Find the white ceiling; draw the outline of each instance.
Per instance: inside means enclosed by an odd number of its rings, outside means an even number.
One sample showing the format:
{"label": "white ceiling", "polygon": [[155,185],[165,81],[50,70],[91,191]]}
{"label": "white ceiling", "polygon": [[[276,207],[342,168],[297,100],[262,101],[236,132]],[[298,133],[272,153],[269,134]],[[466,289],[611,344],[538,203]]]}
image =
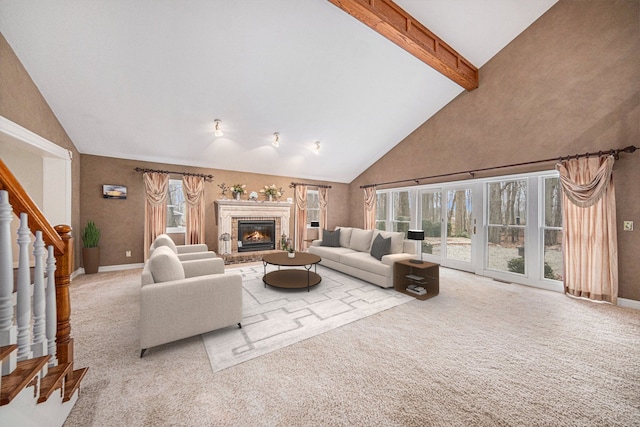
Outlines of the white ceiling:
{"label": "white ceiling", "polygon": [[[0,0],[0,29],[81,153],[115,157],[348,183],[464,90],[326,0]],[[558,0],[395,0],[403,8],[479,68]],[[224,137],[213,136],[213,119],[221,119]],[[281,134],[280,148],[271,146],[274,131]],[[313,154],[314,141],[321,141],[320,154]]]}

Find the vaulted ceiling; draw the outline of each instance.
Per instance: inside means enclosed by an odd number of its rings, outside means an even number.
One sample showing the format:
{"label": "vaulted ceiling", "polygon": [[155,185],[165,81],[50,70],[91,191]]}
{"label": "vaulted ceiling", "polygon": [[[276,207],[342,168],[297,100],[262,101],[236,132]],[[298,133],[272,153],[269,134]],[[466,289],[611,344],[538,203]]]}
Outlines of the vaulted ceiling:
{"label": "vaulted ceiling", "polygon": [[[0,29],[81,153],[121,158],[260,173],[349,183],[465,89],[326,0],[54,0],[0,0]],[[479,69],[558,0],[396,0],[397,4]],[[214,119],[220,119],[223,136],[214,136]],[[275,131],[280,135],[280,147],[272,146]],[[321,150],[313,152],[318,140]]]}

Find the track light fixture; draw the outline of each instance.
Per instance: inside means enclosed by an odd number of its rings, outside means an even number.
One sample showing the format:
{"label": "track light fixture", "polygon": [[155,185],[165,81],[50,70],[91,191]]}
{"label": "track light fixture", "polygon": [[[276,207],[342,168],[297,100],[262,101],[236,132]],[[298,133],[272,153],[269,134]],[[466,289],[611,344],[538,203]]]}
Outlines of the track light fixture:
{"label": "track light fixture", "polygon": [[215,128],[214,134],[216,137],[220,137],[224,135],[221,129],[221,120],[217,119],[214,120]]}
{"label": "track light fixture", "polygon": [[279,147],[279,145],[280,137],[278,132],[275,132],[274,135],[274,140],[272,144],[275,147]]}

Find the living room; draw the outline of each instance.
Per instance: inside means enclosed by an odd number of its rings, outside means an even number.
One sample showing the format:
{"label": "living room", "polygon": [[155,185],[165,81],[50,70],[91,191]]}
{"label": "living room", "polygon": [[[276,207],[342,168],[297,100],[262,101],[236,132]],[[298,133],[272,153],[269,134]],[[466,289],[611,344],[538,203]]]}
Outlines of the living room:
{"label": "living room", "polygon": [[[143,263],[144,189],[141,173],[135,172],[135,167],[212,174],[214,181],[204,185],[207,217],[205,240],[211,250],[220,251],[214,205],[221,196],[219,185],[245,184],[250,191],[258,191],[266,185],[274,184],[285,189],[284,200],[294,195],[289,183],[301,180],[317,185],[331,185],[327,229],[339,226],[362,226],[364,218],[361,186],[539,160],[637,145],[640,135],[640,83],[639,6],[637,1],[560,1],[479,69],[480,83],[478,89],[460,94],[352,180],[345,182],[191,166],[80,153],[55,115],[5,38],[0,38],[0,115],[72,152],[72,195],[71,226],[78,231],[91,219],[101,227],[102,267],[104,271]],[[623,231],[623,220],[637,220],[640,209],[640,191],[634,184],[640,181],[637,154],[623,154],[616,161],[613,172],[616,189],[619,282],[618,297],[632,303],[640,302],[640,265],[637,261],[640,245],[637,232]],[[104,200],[100,190],[104,184],[122,184],[128,188],[127,200]],[[476,174],[476,178],[554,169],[555,163]],[[638,375],[637,352],[629,362],[629,372]],[[80,267],[80,239],[75,240],[75,265]],[[172,346],[168,354],[186,355],[185,350]],[[421,185],[439,183],[443,180],[427,179]],[[399,320],[411,319],[411,313],[403,313]],[[466,179],[469,175],[451,177],[451,181]],[[366,417],[359,413],[358,421],[366,425]],[[190,350],[198,344],[188,340],[187,346]],[[316,344],[307,343],[315,351],[320,350]],[[270,366],[270,372],[286,373]],[[351,326],[366,336],[367,331]],[[478,424],[490,424],[483,418]],[[301,424],[297,417],[291,424]],[[602,420],[593,424],[608,424]]]}

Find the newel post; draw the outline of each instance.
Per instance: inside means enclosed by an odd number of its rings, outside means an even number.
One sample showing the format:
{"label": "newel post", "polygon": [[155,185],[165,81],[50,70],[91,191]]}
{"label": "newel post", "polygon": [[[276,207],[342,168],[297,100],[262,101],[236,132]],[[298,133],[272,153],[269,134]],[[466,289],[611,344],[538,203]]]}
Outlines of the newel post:
{"label": "newel post", "polygon": [[74,263],[73,238],[71,235],[71,227],[67,225],[59,225],[54,227],[64,244],[64,254],[61,254],[56,251],[56,269],[55,273],[56,295],[57,325],[56,341],[57,347],[57,356],[59,364],[68,363],[73,364],[73,340],[70,333],[71,332],[70,317],[71,312],[69,292],[69,286]]}

